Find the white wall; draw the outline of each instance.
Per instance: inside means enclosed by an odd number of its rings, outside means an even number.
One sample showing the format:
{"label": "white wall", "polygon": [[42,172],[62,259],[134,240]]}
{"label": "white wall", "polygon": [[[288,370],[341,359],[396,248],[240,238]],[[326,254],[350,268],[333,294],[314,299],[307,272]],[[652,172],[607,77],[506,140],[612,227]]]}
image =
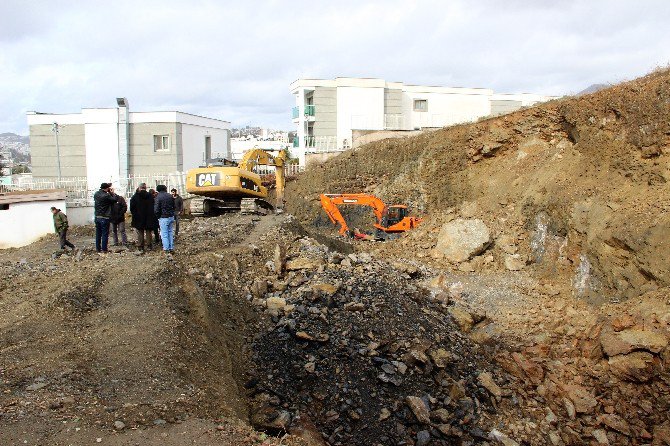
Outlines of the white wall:
{"label": "white wall", "polygon": [[248,140],[244,139],[232,139],[231,144],[232,160],[239,161],[244,154],[244,153],[254,148],[255,146],[261,149],[272,151],[279,151],[288,147],[292,155],[296,156],[296,153],[293,153],[294,148],[288,146],[290,144],[279,141],[260,141],[252,138]]}
{"label": "white wall", "polygon": [[119,178],[118,135],[118,127],[117,123],[96,124],[87,124],[85,126],[85,140],[87,177],[89,184],[95,186],[104,181],[118,182]]}
{"label": "white wall", "polygon": [[[16,203],[10,204],[8,210],[0,210],[0,249],[25,246],[37,240],[41,237],[49,233],[54,233],[53,220],[53,216],[50,210],[52,206],[65,210],[65,200],[54,200],[52,201],[40,201]],[[58,249],[57,244],[53,248]]]}
{"label": "white wall", "polygon": [[226,158],[231,158],[230,148],[228,145],[228,138],[229,130],[225,129],[210,128],[189,124],[182,124],[183,169],[186,170],[198,167],[202,164],[205,151],[205,136],[211,136],[211,153],[224,153]]}
{"label": "white wall", "polygon": [[[409,91],[403,93],[403,115],[405,119],[404,126],[406,130],[428,127],[440,127],[459,123],[476,121],[480,117],[487,116],[491,113],[490,96],[486,91],[481,94],[469,94],[422,92]],[[427,100],[427,112],[414,112],[414,100],[423,99]]]}
{"label": "white wall", "polygon": [[68,222],[70,226],[82,226],[92,224],[94,223],[94,206],[78,206],[76,207],[72,206],[65,209],[66,208],[61,208],[66,214],[68,218]]}
{"label": "white wall", "polygon": [[384,87],[337,87],[337,146],[342,147],[344,138],[348,141],[349,147],[351,147],[352,141],[352,129],[381,130],[384,125]]}

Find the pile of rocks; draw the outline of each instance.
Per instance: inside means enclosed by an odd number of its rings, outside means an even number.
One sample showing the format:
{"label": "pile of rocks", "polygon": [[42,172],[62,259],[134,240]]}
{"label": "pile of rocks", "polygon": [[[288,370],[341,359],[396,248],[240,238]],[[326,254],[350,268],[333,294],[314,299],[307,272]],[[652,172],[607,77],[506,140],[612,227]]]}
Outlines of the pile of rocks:
{"label": "pile of rocks", "polygon": [[255,396],[254,424],[264,429],[281,430],[307,422],[314,424],[328,444],[366,445],[425,444],[467,444],[488,438],[488,430],[481,428],[478,423],[483,413],[491,410],[502,395],[500,372],[492,369],[493,362],[484,347],[474,343],[456,326],[444,301],[417,284],[422,271],[406,264],[402,269],[379,261],[364,253],[345,255],[331,252],[308,238],[302,238],[293,258],[285,259],[285,247],[277,246],[274,258],[266,263],[270,275],[255,281],[250,290],[254,302],[266,315],[253,344],[256,375],[247,385]]}

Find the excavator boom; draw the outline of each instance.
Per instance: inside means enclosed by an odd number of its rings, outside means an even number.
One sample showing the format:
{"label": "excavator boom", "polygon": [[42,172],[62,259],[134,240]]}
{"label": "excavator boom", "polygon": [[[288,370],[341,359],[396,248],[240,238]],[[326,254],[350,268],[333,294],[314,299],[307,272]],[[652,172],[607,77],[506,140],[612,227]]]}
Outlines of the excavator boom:
{"label": "excavator boom", "polygon": [[399,233],[407,230],[412,229],[421,223],[422,219],[414,217],[407,216],[407,207],[399,205],[387,207],[381,199],[369,194],[320,194],[320,200],[322,207],[328,216],[332,223],[340,225],[339,234],[344,235],[350,230],[337,205],[354,205],[367,206],[371,207],[376,218],[375,228],[386,233]]}

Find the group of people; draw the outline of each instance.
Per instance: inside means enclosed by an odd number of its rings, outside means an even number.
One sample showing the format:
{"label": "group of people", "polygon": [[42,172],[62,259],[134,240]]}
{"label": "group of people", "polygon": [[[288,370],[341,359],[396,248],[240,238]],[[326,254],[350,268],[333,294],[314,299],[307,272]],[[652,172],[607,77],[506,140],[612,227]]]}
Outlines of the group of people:
{"label": "group of people", "polygon": [[[101,255],[107,254],[110,231],[115,245],[128,243],[125,225],[125,216],[129,209],[132,216],[132,226],[136,231],[138,248],[142,253],[146,249],[153,250],[152,232],[156,243],[160,240],[165,254],[172,254],[174,250],[174,240],[179,232],[179,217],[184,213],[183,198],[173,188],[169,194],[165,185],[158,185],[155,190],[147,190],[147,183],[141,183],[131,198],[129,208],[124,197],[115,193],[111,183],[102,183],[99,190],[94,194],[94,220],[96,231],[95,247],[97,252]],[[54,229],[59,235],[60,249],[64,250],[68,247],[74,250],[74,245],[67,240],[68,221],[66,215],[59,209],[52,207],[51,211],[53,215]]]}
{"label": "group of people", "polygon": [[146,183],[141,183],[130,200],[130,210],[132,217],[132,226],[137,231],[138,247],[141,251],[145,249],[152,249],[152,232],[157,242],[160,238],[164,251],[171,254],[174,250],[174,238],[179,234],[179,218],[183,211],[183,198],[177,194],[177,190],[173,188],[169,194],[165,185],[158,185],[155,190],[147,190]]}

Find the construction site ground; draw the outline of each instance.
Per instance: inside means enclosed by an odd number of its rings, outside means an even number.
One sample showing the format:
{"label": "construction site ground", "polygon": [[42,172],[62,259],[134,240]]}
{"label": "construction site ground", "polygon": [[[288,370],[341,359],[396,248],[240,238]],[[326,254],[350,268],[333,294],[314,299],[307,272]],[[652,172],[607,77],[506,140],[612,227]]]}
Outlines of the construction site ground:
{"label": "construction site ground", "polygon": [[[104,258],[94,254],[92,227],[74,228],[71,239],[84,250],[81,255],[52,257],[57,242],[54,234],[29,246],[0,252],[0,436],[5,444],[155,444],[414,445],[670,445],[670,272],[668,268],[670,112],[670,73],[666,70],[580,98],[568,98],[496,118],[430,132],[409,139],[380,141],[339,155],[287,184],[287,214],[259,216],[233,214],[184,220],[172,261],[157,250],[141,255],[120,247]],[[406,203],[425,219],[420,227],[388,242],[354,241],[340,237],[320,209],[318,196],[322,193],[368,192],[390,203]],[[369,215],[360,211],[346,213],[352,227],[369,228]]]}

